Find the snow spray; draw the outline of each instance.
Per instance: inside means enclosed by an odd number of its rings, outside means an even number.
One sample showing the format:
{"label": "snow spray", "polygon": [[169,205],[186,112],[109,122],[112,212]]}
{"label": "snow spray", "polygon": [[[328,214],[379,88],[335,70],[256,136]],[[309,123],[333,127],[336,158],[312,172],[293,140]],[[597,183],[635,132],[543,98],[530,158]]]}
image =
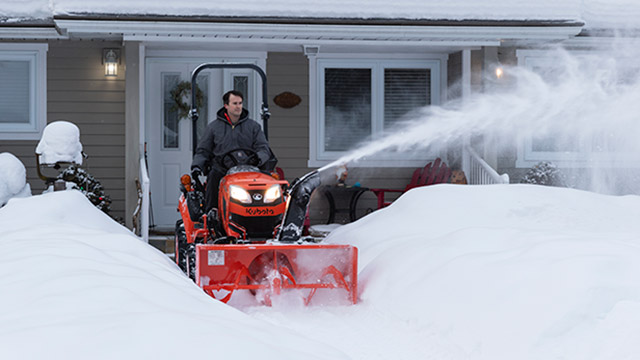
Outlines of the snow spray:
{"label": "snow spray", "polygon": [[632,51],[627,47],[613,47],[596,52],[570,53],[560,48],[547,51],[547,58],[554,60],[548,68],[530,70],[522,66],[504,68],[504,76],[498,80],[485,80],[485,91],[461,100],[451,101],[442,106],[424,107],[401,123],[394,132],[386,133],[384,137],[368,141],[332,163],[322,167],[319,172],[343,164],[354,163],[366,157],[383,152],[407,152],[426,148],[436,143],[443,145],[458,144],[463,137],[483,136],[497,140],[501,151],[509,148],[515,154],[517,144],[529,141],[535,149],[550,156],[549,161],[562,160],[558,167],[570,173],[581,170],[580,175],[567,176],[574,181],[566,185],[603,193],[622,193],[637,192],[639,180],[629,175],[629,169],[640,166],[640,66],[629,61],[638,58],[640,51]]}

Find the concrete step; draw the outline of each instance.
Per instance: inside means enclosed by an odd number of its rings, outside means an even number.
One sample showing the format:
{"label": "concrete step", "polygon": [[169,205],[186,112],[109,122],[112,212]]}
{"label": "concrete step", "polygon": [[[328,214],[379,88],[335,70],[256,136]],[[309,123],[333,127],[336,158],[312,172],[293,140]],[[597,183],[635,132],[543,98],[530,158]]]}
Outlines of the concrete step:
{"label": "concrete step", "polygon": [[174,235],[167,235],[149,234],[149,244],[168,255],[173,255],[175,251],[175,244]]}

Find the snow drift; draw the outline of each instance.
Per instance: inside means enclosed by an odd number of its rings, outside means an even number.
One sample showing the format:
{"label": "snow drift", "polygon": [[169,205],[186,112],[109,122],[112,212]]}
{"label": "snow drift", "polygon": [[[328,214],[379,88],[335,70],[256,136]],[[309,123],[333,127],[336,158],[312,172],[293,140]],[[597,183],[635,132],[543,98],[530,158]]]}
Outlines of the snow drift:
{"label": "snow drift", "polygon": [[354,224],[340,228],[330,235],[329,241],[347,241],[360,248],[362,302],[366,305],[411,323],[429,333],[436,343],[445,344],[454,358],[491,359],[619,359],[632,357],[640,351],[636,337],[640,330],[640,236],[640,196],[615,197],[569,189],[527,185],[463,186],[438,185],[411,190],[388,208],[371,214]]}
{"label": "snow drift", "polygon": [[0,210],[0,290],[0,345],[4,357],[26,359],[55,358],[76,359],[214,357],[252,359],[504,359],[633,359],[640,351],[636,338],[640,330],[640,206],[640,196],[616,197],[568,189],[526,185],[497,185],[491,186],[439,185],[410,190],[389,207],[330,233],[327,243],[352,243],[360,248],[360,304],[353,306],[325,306],[305,307],[285,301],[274,303],[274,307],[245,307],[238,310],[211,299],[182,274],[166,256],[141,241],[90,204],[78,191],[65,191],[12,200]]}
{"label": "snow drift", "polygon": [[165,359],[207,357],[258,359],[314,359],[345,358],[339,351],[319,346],[311,340],[252,318],[235,309],[213,300],[192,282],[163,254],[141,241],[92,205],[79,191],[70,190],[49,193],[24,199],[14,199],[0,210],[0,261],[0,348],[5,359]]}

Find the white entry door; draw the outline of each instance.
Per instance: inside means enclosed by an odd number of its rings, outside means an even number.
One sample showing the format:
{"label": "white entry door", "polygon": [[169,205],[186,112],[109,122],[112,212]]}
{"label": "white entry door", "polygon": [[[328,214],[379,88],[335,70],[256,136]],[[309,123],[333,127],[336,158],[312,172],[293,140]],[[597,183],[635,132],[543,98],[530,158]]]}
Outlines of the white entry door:
{"label": "white entry door", "polygon": [[[151,182],[151,225],[158,229],[168,230],[173,228],[178,219],[177,204],[180,193],[179,188],[180,176],[189,173],[193,154],[192,135],[192,121],[187,118],[180,118],[171,92],[184,82],[190,82],[191,72],[203,62],[167,60],[160,59],[147,61],[146,99],[147,103],[145,125],[146,146],[148,169]],[[231,89],[239,90],[246,94],[245,107],[253,114],[252,118],[256,118],[258,87],[255,83],[256,78],[251,69],[215,70],[203,70],[198,77],[198,87],[203,91],[203,104],[199,110],[199,119],[196,127],[199,140],[208,122],[215,119],[216,113],[222,106],[222,94]]]}

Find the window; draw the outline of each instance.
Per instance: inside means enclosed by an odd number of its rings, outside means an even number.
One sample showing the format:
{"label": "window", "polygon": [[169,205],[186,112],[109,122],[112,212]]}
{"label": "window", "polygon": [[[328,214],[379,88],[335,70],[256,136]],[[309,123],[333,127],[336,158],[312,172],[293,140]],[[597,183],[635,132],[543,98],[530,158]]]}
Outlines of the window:
{"label": "window", "polygon": [[[524,137],[518,147],[516,166],[526,168],[534,165],[541,161],[551,161],[562,167],[573,168],[597,166],[640,166],[636,155],[629,152],[629,147],[624,145],[628,138],[623,132],[629,129],[618,129],[607,121],[599,123],[592,123],[582,131],[575,131],[570,133],[557,131],[551,134],[533,136],[529,135]],[[538,74],[549,84],[555,84],[563,80],[566,65],[564,61],[559,61],[557,53],[535,50],[518,50],[517,54],[519,66],[523,66]],[[629,60],[618,58],[615,69],[610,68],[602,69],[604,71],[614,71],[605,77],[611,86],[618,87],[618,90],[627,85],[634,84],[639,78],[637,68],[634,64],[635,60]],[[604,57],[600,58],[598,52],[585,52],[575,51],[570,54],[572,60],[576,60],[580,70],[592,72],[594,67],[600,71],[600,64],[611,66]],[[556,119],[560,122],[565,119]]]}
{"label": "window", "polygon": [[171,92],[178,84],[180,81],[180,73],[162,73],[163,103],[163,141],[162,149],[179,149],[179,124],[178,111],[175,107],[175,103],[173,98]]}
{"label": "window", "polygon": [[[310,165],[317,166],[338,158],[362,142],[381,137],[388,131],[392,130],[413,111],[425,106],[440,103],[440,68],[441,60],[405,60],[317,59],[317,94],[315,148],[312,140]],[[388,154],[383,155],[377,154],[373,164],[367,165],[385,166],[381,162],[389,161],[398,166],[397,160],[401,157],[405,160],[416,160],[416,157],[406,159],[406,154],[395,156]]]}
{"label": "window", "polygon": [[46,58],[47,44],[0,44],[0,139],[25,140],[34,140],[40,138],[41,132],[46,124]]}

